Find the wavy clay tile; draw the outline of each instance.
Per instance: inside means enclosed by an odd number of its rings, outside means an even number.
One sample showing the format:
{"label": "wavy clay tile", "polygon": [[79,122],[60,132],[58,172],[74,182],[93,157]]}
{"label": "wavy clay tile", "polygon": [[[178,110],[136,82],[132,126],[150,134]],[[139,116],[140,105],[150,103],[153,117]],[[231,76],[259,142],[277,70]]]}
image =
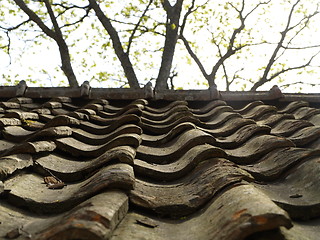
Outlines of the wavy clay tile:
{"label": "wavy clay tile", "polygon": [[133,188],[135,183],[133,169],[130,165],[126,164],[118,163],[100,169],[97,173],[85,180],[79,183],[68,183],[64,188],[53,190],[47,188],[42,177],[36,174],[28,173],[18,175],[14,178],[4,182],[5,189],[10,190],[6,197],[7,197],[9,202],[21,207],[26,208],[38,213],[61,213],[74,207],[86,199],[103,190],[115,188],[122,189],[127,191]]}
{"label": "wavy clay tile", "polygon": [[144,161],[137,159],[134,160],[134,168],[137,176],[147,177],[153,179],[160,181],[165,181],[177,179],[188,174],[194,167],[201,162],[211,158],[226,157],[226,153],[222,149],[206,144],[201,144],[203,145],[198,145],[187,150],[184,155],[179,158],[174,157],[175,161],[167,164],[156,164],[152,162],[148,159]]}
{"label": "wavy clay tile", "polygon": [[243,179],[250,178],[250,175],[235,166],[226,160],[217,158],[201,162],[184,177],[169,183],[162,183],[148,182],[144,180],[136,179],[135,189],[131,192],[130,199],[133,204],[149,209],[164,216],[178,217],[185,216],[192,213],[203,205],[219,192],[226,187],[239,182]]}
{"label": "wavy clay tile", "polygon": [[266,185],[262,185],[256,184],[256,186],[267,194],[272,200],[289,213],[290,217],[293,219],[297,219],[306,220],[312,218],[320,217],[320,206],[319,189],[320,179],[319,175],[320,167],[319,163],[320,159],[319,155],[294,167],[283,179],[279,179]]}
{"label": "wavy clay tile", "polygon": [[207,101],[197,97],[200,92],[185,91],[181,96],[178,91],[168,95],[150,94],[146,97],[144,89],[135,93],[121,89],[115,91],[91,88],[87,83],[81,88],[26,88],[25,93],[13,94],[0,87],[0,124],[0,239],[71,240],[77,239],[118,240],[128,239],[137,240],[189,239],[198,240],[260,240],[264,239],[317,240],[320,230],[319,164],[320,160],[320,103],[318,95],[281,94],[281,98],[261,93],[221,93],[214,97],[206,92]]}
{"label": "wavy clay tile", "polygon": [[165,220],[155,216],[151,216],[134,212],[127,215],[114,232],[113,240],[128,239],[135,239],[133,240],[143,239],[148,235],[147,239],[154,239],[158,240],[163,239],[186,239],[190,238],[198,240],[209,240],[213,239],[228,240],[233,240],[244,239],[254,233],[258,232],[262,232],[280,227],[291,228],[292,224],[287,213],[271,201],[269,197],[250,185],[240,185],[225,191],[215,199],[207,204],[200,213],[196,213],[188,217],[177,220]]}

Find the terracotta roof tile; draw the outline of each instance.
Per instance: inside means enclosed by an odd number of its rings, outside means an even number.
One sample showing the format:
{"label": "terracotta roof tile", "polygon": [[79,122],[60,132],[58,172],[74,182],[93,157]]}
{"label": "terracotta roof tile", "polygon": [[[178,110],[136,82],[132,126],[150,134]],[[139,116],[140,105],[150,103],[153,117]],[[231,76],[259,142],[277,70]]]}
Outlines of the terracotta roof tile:
{"label": "terracotta roof tile", "polygon": [[318,95],[276,95],[271,92],[252,93],[233,93],[205,91],[167,91],[160,93],[145,90],[93,89],[88,84],[87,88],[32,88],[0,87],[0,120],[0,238],[41,240],[48,239],[156,239],[236,240],[246,239],[317,239],[320,228],[319,164],[320,158],[320,112]]}

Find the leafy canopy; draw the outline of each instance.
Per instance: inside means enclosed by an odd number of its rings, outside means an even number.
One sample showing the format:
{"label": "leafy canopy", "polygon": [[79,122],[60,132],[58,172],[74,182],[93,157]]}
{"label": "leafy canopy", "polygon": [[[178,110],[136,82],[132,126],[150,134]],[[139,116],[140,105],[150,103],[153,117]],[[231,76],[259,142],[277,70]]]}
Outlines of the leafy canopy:
{"label": "leafy canopy", "polygon": [[[262,1],[254,0],[207,1],[203,0],[147,0],[113,1],[76,0],[70,1],[44,0],[9,0],[0,2],[0,57],[3,63],[2,68],[1,84],[14,84],[23,79],[30,85],[53,86],[70,84],[70,67],[77,82],[90,81],[91,86],[106,87],[134,87],[135,78],[140,87],[151,81],[155,85],[162,81],[160,88],[205,88],[217,85],[220,90],[258,90],[269,89],[272,85],[277,84],[291,91],[301,91],[305,84],[316,85],[319,80],[319,54],[320,48],[317,23],[320,19],[318,13],[318,4],[312,1],[302,0],[291,1],[283,0]],[[39,18],[38,22],[22,8],[19,2],[24,4]],[[53,15],[49,15],[52,8]]]}

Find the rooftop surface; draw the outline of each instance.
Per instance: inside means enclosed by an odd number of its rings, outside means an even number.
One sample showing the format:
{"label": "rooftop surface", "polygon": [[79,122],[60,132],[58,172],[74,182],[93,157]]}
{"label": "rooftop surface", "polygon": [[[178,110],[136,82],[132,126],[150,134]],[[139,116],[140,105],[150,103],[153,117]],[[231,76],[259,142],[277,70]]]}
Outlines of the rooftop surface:
{"label": "rooftop surface", "polygon": [[318,94],[283,94],[274,88],[268,92],[252,93],[229,93],[212,90],[196,91],[166,91],[159,93],[147,88],[136,91],[121,89],[93,89],[84,85],[77,89],[57,88],[27,88],[21,84],[14,87],[0,87],[0,238],[17,239],[156,239],[238,240],[243,239],[317,239],[320,231],[320,99]]}

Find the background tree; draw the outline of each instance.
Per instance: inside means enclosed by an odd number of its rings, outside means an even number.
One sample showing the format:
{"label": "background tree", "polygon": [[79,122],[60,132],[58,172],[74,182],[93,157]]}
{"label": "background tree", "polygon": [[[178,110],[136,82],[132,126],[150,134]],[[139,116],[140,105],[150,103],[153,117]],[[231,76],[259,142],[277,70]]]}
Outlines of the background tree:
{"label": "background tree", "polygon": [[[290,1],[285,2],[280,6],[284,9],[279,9],[283,16],[288,16],[281,22],[271,23],[272,11],[276,12],[272,5],[272,1],[233,1],[220,4],[215,8],[210,9],[208,5],[202,8],[196,7],[192,4],[189,8],[189,14],[192,18],[188,24],[184,24],[189,20],[184,19],[180,38],[184,44],[187,51],[199,68],[202,74],[211,86],[215,85],[216,80],[224,77],[226,90],[229,90],[232,84],[240,83],[245,89],[249,82],[251,86],[250,90],[255,91],[259,87],[271,81],[274,83],[283,81],[282,76],[291,71],[297,74],[299,69],[305,71],[311,72],[315,58],[319,55],[319,41],[308,44],[299,42],[298,38],[302,36],[304,32],[309,30],[311,21],[318,16],[318,4],[306,6],[306,1],[299,0],[294,2]],[[204,54],[199,51],[201,46],[196,39],[191,41],[185,35],[183,30],[185,25],[189,27],[190,23],[203,21],[203,25],[200,24],[198,32],[204,28],[208,31],[207,42],[211,42],[212,48],[209,43],[204,50],[209,57],[203,58]],[[251,77],[246,74],[241,74],[246,69],[252,69],[248,63],[251,57],[253,60],[258,51],[262,53],[260,66],[253,70],[259,74],[251,74]],[[214,61],[210,71],[207,71],[205,65]],[[294,61],[289,62],[287,58],[292,58],[294,55]],[[301,57],[305,52],[309,52],[303,58]],[[196,31],[192,31],[191,40]],[[206,23],[213,23],[207,27]],[[265,28],[265,33],[260,30]],[[277,27],[281,29],[272,30]],[[319,61],[315,67],[319,66]],[[291,79],[291,84],[295,84]],[[195,53],[198,49],[199,54]],[[276,19],[279,21],[279,15]],[[227,15],[224,10],[228,11]]]}
{"label": "background tree", "polygon": [[[61,70],[68,79],[68,85],[75,86],[86,80],[90,80],[93,85],[126,87],[139,88],[151,80],[158,91],[171,86],[188,88],[188,79],[191,87],[216,87],[228,90],[236,89],[253,90],[277,83],[285,87],[300,83],[305,76],[316,73],[319,65],[319,38],[306,36],[316,32],[318,13],[318,4],[307,0],[286,1],[282,0],[251,0],[212,1],[206,0],[150,0],[114,1],[81,0],[73,1],[36,0],[10,0],[0,3],[0,48],[7,54],[8,63],[14,63],[25,56],[32,56],[32,50],[41,55],[45,48],[55,49],[60,57]],[[51,65],[40,68],[41,78],[50,79],[52,84],[64,84],[59,69],[54,73],[52,64],[55,54],[50,60]],[[20,77],[14,75],[15,67],[10,74],[3,74],[3,78],[10,82]],[[35,81],[35,73],[29,73],[26,80]],[[274,17],[276,10],[281,11],[284,18]],[[34,69],[44,62],[32,63]],[[299,76],[297,81],[291,80],[292,76]],[[290,82],[284,82],[288,77]]]}
{"label": "background tree", "polygon": [[[13,31],[26,26],[29,29],[26,31],[34,31],[35,25],[42,31],[35,37],[48,37],[56,42],[59,50],[61,61],[61,68],[68,80],[70,87],[78,87],[79,85],[71,64],[69,48],[65,40],[65,35],[70,33],[70,29],[63,33],[64,28],[75,25],[83,20],[87,16],[90,9],[89,4],[88,6],[80,7],[76,5],[70,5],[65,2],[57,3],[53,3],[49,0],[31,1],[15,0],[9,2],[7,6],[9,9],[9,15],[11,14],[16,16],[20,16],[19,11],[20,9],[26,15],[24,20],[14,26],[7,27],[1,26],[1,29],[5,31],[7,38],[7,44],[1,47],[7,50],[7,53],[10,54],[11,47],[11,42],[10,33]],[[69,22],[65,12],[77,9],[86,9],[85,15],[80,17],[74,17],[73,22]],[[19,8],[19,10],[12,10],[11,8],[14,7],[14,2]],[[73,17],[75,12],[70,12]],[[61,24],[57,22],[63,20]],[[25,32],[24,37],[28,36]]]}
{"label": "background tree", "polygon": [[[319,3],[315,4],[315,9],[310,13],[305,12],[305,14],[296,18],[295,23],[292,23],[294,14],[303,11],[303,5],[298,6],[301,2],[301,0],[298,0],[291,6],[284,29],[280,33],[280,38],[276,44],[274,49],[264,70],[262,75],[258,81],[254,83],[251,89],[253,91],[258,90],[256,89],[264,84],[264,83],[269,82],[278,76],[288,71],[301,69],[307,67],[311,65],[312,61],[320,52],[319,45],[294,46],[293,41],[300,35],[303,30],[307,28],[309,23],[311,19],[319,13]],[[285,64],[278,61],[289,49],[302,50],[308,48],[316,48],[314,55],[313,53],[303,64],[287,67],[286,68]],[[282,67],[272,72],[272,67],[278,64]],[[290,35],[291,31],[293,33]]]}

